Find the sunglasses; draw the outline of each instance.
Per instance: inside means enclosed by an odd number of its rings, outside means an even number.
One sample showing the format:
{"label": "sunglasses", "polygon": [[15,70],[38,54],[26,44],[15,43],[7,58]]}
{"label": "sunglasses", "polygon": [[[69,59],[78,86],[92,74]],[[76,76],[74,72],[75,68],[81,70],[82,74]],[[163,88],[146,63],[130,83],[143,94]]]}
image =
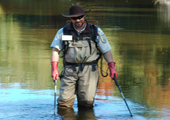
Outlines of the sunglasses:
{"label": "sunglasses", "polygon": [[76,17],[71,17],[72,20],[75,20],[80,19],[84,17],[84,15]]}

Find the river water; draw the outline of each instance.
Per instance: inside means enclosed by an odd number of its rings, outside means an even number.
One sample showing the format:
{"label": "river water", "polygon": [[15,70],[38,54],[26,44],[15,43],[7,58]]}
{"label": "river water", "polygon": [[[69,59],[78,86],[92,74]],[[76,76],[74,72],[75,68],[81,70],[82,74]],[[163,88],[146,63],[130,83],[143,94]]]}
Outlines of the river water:
{"label": "river water", "polygon": [[[50,0],[46,1],[32,0],[1,0],[0,3],[0,119],[5,120],[49,120],[54,119],[58,120],[62,119],[69,120],[132,120],[166,120],[170,118],[170,61],[169,57],[170,51],[170,16],[170,4],[156,5],[151,1],[146,2],[124,1],[118,1],[112,0],[104,2],[100,0],[96,0],[92,3],[87,0],[82,0],[81,2],[74,0]],[[93,110],[78,111],[76,100],[72,109],[67,116],[63,117],[57,114],[53,116],[54,100],[54,84],[50,76],[51,72],[50,60],[51,50],[50,45],[57,31],[66,24],[67,18],[62,17],[61,13],[67,14],[71,3],[75,3],[79,2],[87,12],[90,8],[93,11],[86,15],[88,20],[98,20],[98,25],[105,33],[112,47],[113,58],[116,63],[116,67],[118,72],[118,81],[128,104],[133,115],[133,117],[131,117],[118,89],[113,81],[108,77],[100,77],[98,89],[96,94],[96,98]],[[103,70],[107,72],[107,65],[105,61],[103,65]],[[60,58],[59,70],[61,71],[62,65],[62,61]],[[59,87],[60,81],[58,79],[57,86],[57,90]]]}

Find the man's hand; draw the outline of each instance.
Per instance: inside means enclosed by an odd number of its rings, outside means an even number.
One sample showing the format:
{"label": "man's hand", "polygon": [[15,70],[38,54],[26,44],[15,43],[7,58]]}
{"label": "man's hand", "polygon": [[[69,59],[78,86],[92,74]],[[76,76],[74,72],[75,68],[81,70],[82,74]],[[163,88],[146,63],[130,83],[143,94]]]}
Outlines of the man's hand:
{"label": "man's hand", "polygon": [[52,61],[51,64],[51,76],[53,79],[54,82],[56,78],[57,80],[59,77],[58,66],[58,62],[56,61]]}
{"label": "man's hand", "polygon": [[115,65],[117,63],[113,62],[109,62],[108,65],[108,66],[110,70],[110,76],[113,80],[114,78],[114,74],[117,79],[118,74],[116,70]]}

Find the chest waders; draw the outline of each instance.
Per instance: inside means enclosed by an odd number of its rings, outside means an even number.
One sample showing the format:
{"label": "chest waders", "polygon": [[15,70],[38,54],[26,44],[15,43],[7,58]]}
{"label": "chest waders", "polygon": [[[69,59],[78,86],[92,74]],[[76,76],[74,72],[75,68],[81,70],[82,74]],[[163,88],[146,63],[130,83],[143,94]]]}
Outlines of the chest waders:
{"label": "chest waders", "polygon": [[[78,36],[72,27],[70,31],[69,26],[70,25],[66,25],[63,29],[63,34],[66,35],[72,35],[74,40],[70,41],[63,41],[63,62],[64,68],[60,76],[61,83],[60,84],[60,94],[57,100],[59,109],[60,108],[69,108],[73,106],[75,99],[77,95],[78,107],[84,107],[82,106],[89,107],[93,107],[93,105],[98,84],[99,76],[99,71],[97,68],[98,61],[101,57],[102,54],[97,47],[97,42],[95,42],[97,35],[97,27],[91,24],[88,24],[88,28],[84,31]],[[89,26],[90,28],[92,30],[89,30]]]}
{"label": "chest waders", "polygon": [[[92,31],[92,37],[90,41],[90,38],[84,37],[80,42],[81,37],[78,37],[74,40],[72,41],[78,41],[79,39],[79,43],[83,40],[84,43],[85,39],[88,43],[90,52],[91,55],[92,50],[91,41],[93,41],[93,45],[95,42],[95,47],[96,47],[98,52],[97,54],[98,56],[95,61],[86,63],[83,62],[85,62],[87,58],[84,58],[83,61],[75,62],[76,61],[72,62],[68,62],[65,60],[65,56],[69,47],[70,41],[63,41],[64,48],[63,49],[63,56],[62,54],[64,69],[65,67],[65,65],[71,65],[73,66],[73,70],[75,71],[75,67],[77,66],[81,66],[79,68],[81,73],[84,67],[84,65],[91,65],[93,66],[93,70],[96,70],[95,65],[97,65],[97,64],[99,60],[100,59],[101,59],[100,62],[101,75],[104,77],[107,77],[108,75],[107,71],[105,75],[104,76],[102,66],[103,58],[102,54],[98,48],[97,46],[97,42],[95,41],[97,36],[96,37],[95,32],[97,32],[97,26],[96,26],[93,24],[89,23],[90,27]],[[66,35],[72,35],[70,31],[68,30],[67,29],[69,25],[69,24],[65,26],[64,26],[63,30],[63,34]],[[64,73],[62,72],[60,76],[60,78],[62,77]],[[71,21],[67,22],[67,23],[71,23],[69,22]],[[74,54],[74,53],[75,52],[71,53]],[[95,24],[97,24],[96,22]],[[72,56],[71,54],[70,56]],[[73,45],[73,42],[72,43]],[[83,46],[83,43],[82,44]]]}
{"label": "chest waders", "polygon": [[[73,40],[71,41],[63,41],[64,48],[63,49],[63,60],[64,70],[66,65],[71,65],[74,72],[75,70],[76,72],[76,67],[79,66],[79,72],[82,72],[84,67],[84,66],[88,65],[92,65],[92,70],[95,71],[96,69],[96,67],[95,67],[98,63],[98,61],[101,57],[102,53],[98,50],[96,39],[95,31],[97,31],[97,27],[92,24],[89,24],[92,31],[92,36],[89,32],[83,34],[85,34],[83,38],[81,35],[73,38]],[[72,35],[68,28],[69,25],[65,25],[63,29],[63,34],[66,35]],[[62,71],[62,74],[60,76],[61,78],[64,73]]]}

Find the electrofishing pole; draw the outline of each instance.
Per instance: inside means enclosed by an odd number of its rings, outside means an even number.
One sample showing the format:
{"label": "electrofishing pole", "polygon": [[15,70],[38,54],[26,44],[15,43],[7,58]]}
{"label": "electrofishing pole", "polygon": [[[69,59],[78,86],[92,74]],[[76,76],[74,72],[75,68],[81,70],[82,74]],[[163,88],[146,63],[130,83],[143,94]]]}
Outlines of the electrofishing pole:
{"label": "electrofishing pole", "polygon": [[56,110],[55,112],[56,108],[56,96],[57,84],[57,80],[55,80],[55,85],[54,98],[54,116],[56,112]]}
{"label": "electrofishing pole", "polygon": [[114,75],[114,79],[112,79],[116,82],[115,83],[119,90],[122,96],[122,98],[123,98],[126,105],[129,111],[131,117],[133,117],[133,116],[127,103],[122,91],[121,90],[117,81],[116,77]]}

